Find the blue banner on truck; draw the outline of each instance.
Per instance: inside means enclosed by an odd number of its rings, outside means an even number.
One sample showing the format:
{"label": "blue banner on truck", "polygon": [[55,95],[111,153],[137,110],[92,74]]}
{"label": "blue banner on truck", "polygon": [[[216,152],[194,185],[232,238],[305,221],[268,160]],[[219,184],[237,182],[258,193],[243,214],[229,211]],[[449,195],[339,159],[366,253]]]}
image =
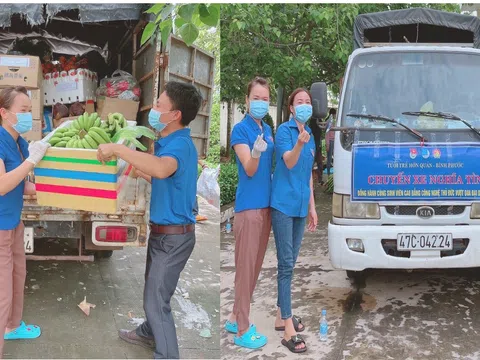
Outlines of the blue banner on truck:
{"label": "blue banner on truck", "polygon": [[476,143],[442,144],[430,144],[411,143],[407,144],[354,144],[352,151],[352,201],[395,201],[448,200],[471,201],[480,199],[480,144]]}

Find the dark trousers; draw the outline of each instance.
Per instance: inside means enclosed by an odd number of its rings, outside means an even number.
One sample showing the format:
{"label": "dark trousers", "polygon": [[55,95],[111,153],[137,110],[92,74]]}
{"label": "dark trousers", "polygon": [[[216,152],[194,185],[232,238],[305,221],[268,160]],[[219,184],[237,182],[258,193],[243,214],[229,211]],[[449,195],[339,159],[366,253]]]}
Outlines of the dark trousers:
{"label": "dark trousers", "polygon": [[327,152],[327,170],[328,174],[330,174],[330,170],[332,166],[333,153],[334,149],[334,142],[335,141],[331,140],[329,142],[329,148]]}
{"label": "dark trousers", "polygon": [[153,337],[156,344],[154,356],[157,359],[180,359],[175,326],[170,304],[170,300],[176,289],[180,275],[184,268],[194,248],[195,242],[195,232],[180,235],[150,234],[148,245],[145,277],[144,300],[144,308],[146,316],[146,321],[136,329],[137,335],[145,337]]}

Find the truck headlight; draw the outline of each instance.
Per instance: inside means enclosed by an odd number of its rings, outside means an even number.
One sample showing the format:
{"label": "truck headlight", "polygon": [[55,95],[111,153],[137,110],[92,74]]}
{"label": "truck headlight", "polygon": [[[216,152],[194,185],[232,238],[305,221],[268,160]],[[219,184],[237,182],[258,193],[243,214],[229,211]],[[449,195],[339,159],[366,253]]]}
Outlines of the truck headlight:
{"label": "truck headlight", "polygon": [[332,206],[332,216],[339,218],[364,219],[380,219],[380,211],[378,203],[368,203],[350,202],[350,195],[346,195],[338,194],[334,193],[333,197]]}
{"label": "truck headlight", "polygon": [[472,203],[470,217],[471,218],[473,219],[480,218],[480,203]]}

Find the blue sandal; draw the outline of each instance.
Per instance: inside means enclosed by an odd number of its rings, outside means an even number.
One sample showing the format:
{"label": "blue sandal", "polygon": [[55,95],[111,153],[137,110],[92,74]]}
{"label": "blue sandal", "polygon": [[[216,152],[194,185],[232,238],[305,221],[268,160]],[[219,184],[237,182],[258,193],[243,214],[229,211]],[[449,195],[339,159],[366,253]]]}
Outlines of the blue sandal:
{"label": "blue sandal", "polygon": [[29,339],[33,339],[38,338],[41,334],[41,328],[35,325],[27,325],[22,321],[19,327],[12,331],[8,333],[4,334],[4,340],[12,340]]}
{"label": "blue sandal", "polygon": [[[231,333],[236,335],[238,332],[238,326],[237,322],[232,322],[228,320],[227,320],[224,327],[227,332]],[[252,324],[249,326],[256,328],[254,324]]]}
{"label": "blue sandal", "polygon": [[244,347],[250,349],[258,349],[266,345],[268,341],[267,337],[263,335],[256,332],[256,328],[253,324],[248,331],[240,337],[236,336],[234,338],[234,344],[238,346]]}
{"label": "blue sandal", "polygon": [[226,331],[233,334],[237,334],[238,332],[238,325],[236,321],[235,322],[231,322],[228,320],[227,320],[224,327]]}

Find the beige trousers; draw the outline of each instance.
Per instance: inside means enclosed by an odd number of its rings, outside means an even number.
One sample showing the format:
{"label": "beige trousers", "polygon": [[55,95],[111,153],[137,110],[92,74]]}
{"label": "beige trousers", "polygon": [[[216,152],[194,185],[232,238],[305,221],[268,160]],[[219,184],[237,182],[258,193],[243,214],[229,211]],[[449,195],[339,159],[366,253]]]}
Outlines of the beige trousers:
{"label": "beige trousers", "polygon": [[21,223],[16,229],[7,231],[0,230],[0,358],[3,358],[3,353],[4,341],[3,337],[6,328],[14,329],[20,326],[23,311],[24,297],[24,289],[26,274],[26,256],[24,250],[24,225]]}
{"label": "beige trousers", "polygon": [[249,328],[250,324],[249,319],[251,299],[263,264],[264,258],[268,244],[271,227],[271,220],[270,207],[265,209],[247,210],[235,214],[234,225],[235,247],[235,265],[236,269],[235,280],[235,300],[233,312],[236,317],[239,332],[243,332]]}

